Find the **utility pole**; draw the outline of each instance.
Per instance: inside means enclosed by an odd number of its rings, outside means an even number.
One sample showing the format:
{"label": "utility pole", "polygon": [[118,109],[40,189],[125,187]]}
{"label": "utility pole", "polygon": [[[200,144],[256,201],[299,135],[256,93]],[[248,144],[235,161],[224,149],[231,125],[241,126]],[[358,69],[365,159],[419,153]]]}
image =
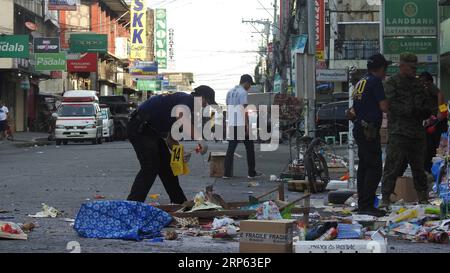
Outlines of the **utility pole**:
{"label": "utility pole", "polygon": [[296,71],[295,75],[296,79],[297,96],[303,99],[305,103],[304,119],[305,125],[305,135],[313,137],[315,136],[316,120],[316,108],[315,85],[316,57],[315,59],[316,51],[316,32],[315,25],[316,17],[315,0],[307,0],[305,1],[300,1],[300,6],[297,7],[299,14],[299,33],[308,35],[308,44],[304,54],[297,53],[295,57]]}
{"label": "utility pole", "polygon": [[273,39],[272,42],[272,52],[271,69],[272,69],[270,74],[271,76],[272,87],[272,92],[274,91],[275,83],[275,79],[277,71],[276,70],[276,64],[278,60],[277,59],[278,57],[276,53],[277,52],[276,47],[276,45],[280,31],[277,25],[278,23],[278,0],[274,0],[274,6],[273,4],[274,10],[274,20],[272,28]]}
{"label": "utility pole", "polygon": [[265,69],[265,86],[264,88],[265,92],[268,92],[270,88],[270,75],[269,70],[270,72],[268,53],[268,49],[269,45],[271,28],[272,24],[269,19],[261,20],[244,20],[243,18],[242,23],[248,23],[252,25],[256,30],[255,24],[263,25],[264,27],[264,31],[257,31],[258,34],[259,33],[264,36],[266,50],[265,55],[266,62],[264,63],[266,64]]}

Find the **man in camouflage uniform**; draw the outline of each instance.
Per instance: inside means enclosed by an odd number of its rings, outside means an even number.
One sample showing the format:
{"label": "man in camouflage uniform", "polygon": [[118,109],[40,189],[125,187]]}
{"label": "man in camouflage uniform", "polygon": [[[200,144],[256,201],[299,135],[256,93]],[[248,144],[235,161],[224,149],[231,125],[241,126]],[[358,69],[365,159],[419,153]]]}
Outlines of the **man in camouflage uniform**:
{"label": "man in camouflage uniform", "polygon": [[437,106],[429,90],[425,88],[423,83],[420,79],[416,77],[417,63],[417,56],[413,54],[407,53],[400,56],[400,72],[387,80],[385,86],[385,93],[390,105],[388,115],[388,124],[389,140],[386,151],[387,155],[382,182],[382,190],[383,198],[381,207],[389,207],[390,203],[390,197],[394,192],[396,181],[398,177],[403,174],[405,161],[410,164],[413,176],[415,188],[417,192],[420,203],[428,203],[428,193],[427,180],[424,169],[425,148],[426,146],[425,137],[425,131],[423,125],[423,121],[428,118],[437,111]]}

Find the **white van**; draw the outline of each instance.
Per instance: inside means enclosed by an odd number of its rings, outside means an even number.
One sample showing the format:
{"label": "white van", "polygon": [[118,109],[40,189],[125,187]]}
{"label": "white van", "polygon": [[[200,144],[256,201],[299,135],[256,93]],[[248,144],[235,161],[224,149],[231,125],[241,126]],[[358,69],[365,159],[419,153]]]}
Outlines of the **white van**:
{"label": "white van", "polygon": [[58,109],[55,131],[56,144],[59,145],[63,144],[67,145],[69,141],[81,142],[84,141],[89,141],[93,144],[101,144],[103,141],[103,122],[101,114],[101,110],[99,104],[99,100],[95,91],[81,90],[74,91],[69,91],[65,92],[62,102]]}

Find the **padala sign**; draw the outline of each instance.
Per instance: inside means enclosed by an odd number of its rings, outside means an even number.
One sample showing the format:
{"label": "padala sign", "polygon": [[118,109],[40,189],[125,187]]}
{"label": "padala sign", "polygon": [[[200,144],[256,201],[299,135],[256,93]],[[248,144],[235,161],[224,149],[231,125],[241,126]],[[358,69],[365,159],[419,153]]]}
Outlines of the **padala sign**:
{"label": "padala sign", "polygon": [[64,53],[36,53],[35,55],[36,61],[35,71],[66,71],[66,54]]}
{"label": "padala sign", "polygon": [[406,52],[410,52],[416,54],[420,63],[438,63],[438,43],[437,38],[384,38],[384,51],[386,58],[387,58],[394,62],[399,62],[400,55]]}
{"label": "padala sign", "polygon": [[384,0],[385,28],[385,36],[412,36],[416,35],[425,36],[437,36],[437,31],[438,17],[437,0]]}
{"label": "padala sign", "polygon": [[0,58],[29,58],[30,53],[29,46],[29,35],[0,35]]}

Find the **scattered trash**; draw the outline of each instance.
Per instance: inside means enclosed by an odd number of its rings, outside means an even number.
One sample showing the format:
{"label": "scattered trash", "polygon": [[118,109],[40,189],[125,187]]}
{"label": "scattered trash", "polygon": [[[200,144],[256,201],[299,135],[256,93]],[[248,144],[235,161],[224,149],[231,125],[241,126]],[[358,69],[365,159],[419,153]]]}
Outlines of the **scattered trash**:
{"label": "scattered trash", "polygon": [[36,229],[36,225],[33,223],[26,223],[22,225],[21,228],[24,232],[28,233],[32,231],[35,227]]}
{"label": "scattered trash", "polygon": [[257,187],[261,185],[257,182],[249,182],[248,185],[248,187]]}
{"label": "scattered trash", "polygon": [[27,234],[20,228],[20,226],[14,223],[10,222],[4,222],[0,221],[0,238],[6,239],[19,240],[27,240],[28,238]]}
{"label": "scattered trash", "polygon": [[177,240],[178,236],[177,232],[175,231],[168,231],[165,233],[165,237],[163,237],[167,240]]}
{"label": "scattered trash", "polygon": [[98,200],[103,199],[107,198],[106,197],[102,195],[98,194],[97,193],[94,197],[94,199]]}
{"label": "scattered trash", "polygon": [[61,212],[54,208],[47,205],[48,204],[43,203],[42,206],[42,211],[37,213],[34,215],[28,215],[29,217],[38,218],[55,218],[61,214]]}
{"label": "scattered trash", "polygon": [[259,206],[256,210],[256,219],[259,220],[278,220],[282,219],[279,209],[276,204],[272,201],[268,201],[259,205]]}
{"label": "scattered trash", "polygon": [[184,218],[174,217],[175,220],[178,226],[180,226],[183,228],[185,228],[196,227],[200,225],[199,223],[199,219],[198,218],[194,218],[188,217]]}
{"label": "scattered trash", "polygon": [[337,239],[361,239],[362,237],[362,225],[358,224],[343,224],[339,223],[337,228],[338,232]]}
{"label": "scattered trash", "polygon": [[212,224],[212,229],[215,230],[219,229],[226,226],[235,224],[235,221],[233,219],[226,217],[222,218],[215,218]]}
{"label": "scattered trash", "polygon": [[270,181],[272,182],[276,182],[278,179],[279,178],[275,175],[270,175]]}
{"label": "scattered trash", "polygon": [[222,207],[216,204],[210,202],[206,200],[204,192],[199,192],[201,193],[196,194],[194,198],[194,205],[192,209],[188,212],[191,212],[203,210],[216,210],[223,209]]}
{"label": "scattered trash", "polygon": [[400,225],[392,229],[393,231],[398,233],[412,236],[416,235],[419,231],[420,230],[420,226],[415,224],[413,224],[406,222],[404,222]]}
{"label": "scattered trash", "polygon": [[336,228],[331,228],[320,237],[316,240],[323,241],[330,241],[336,239],[338,232]]}

